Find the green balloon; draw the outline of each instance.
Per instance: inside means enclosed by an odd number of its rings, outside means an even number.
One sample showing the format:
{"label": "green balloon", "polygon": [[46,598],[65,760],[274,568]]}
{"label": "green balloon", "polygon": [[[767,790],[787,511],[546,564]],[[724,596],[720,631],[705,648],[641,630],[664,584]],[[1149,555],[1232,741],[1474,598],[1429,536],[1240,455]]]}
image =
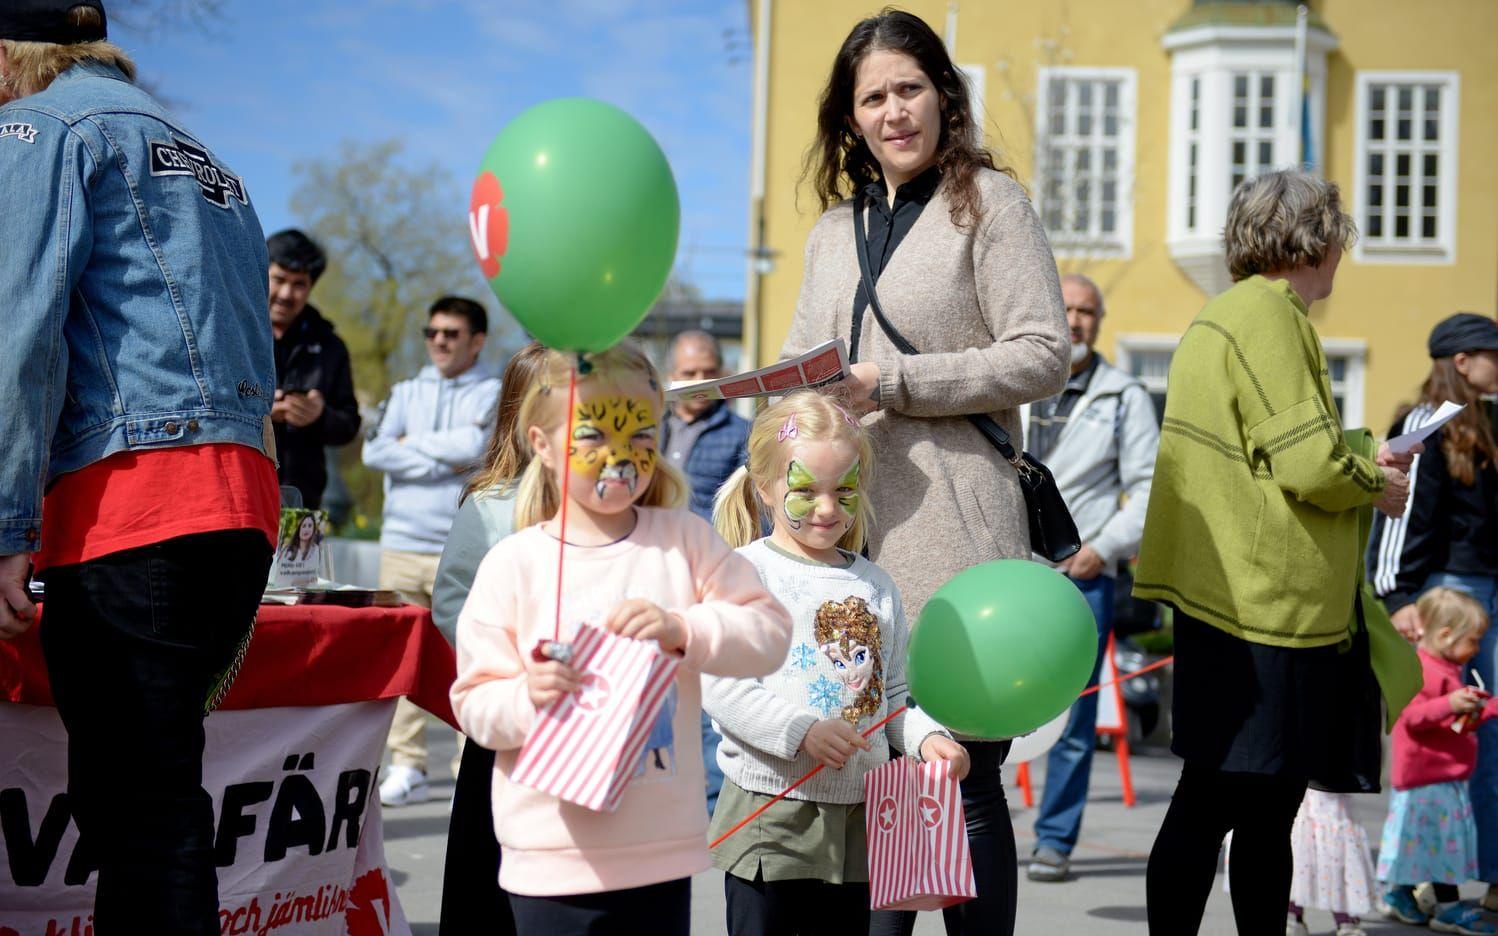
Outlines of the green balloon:
{"label": "green balloon", "polygon": [[485,155],[470,199],[469,228],[473,248],[489,284],[501,302],[536,339],[553,348],[578,351],[603,351],[634,330],[664,288],[676,251],[680,212],[677,188],[664,153],[645,128],[619,108],[588,98],[565,98],[537,105],[520,114],[498,134]]}
{"label": "green balloon", "polygon": [[968,568],[944,584],[923,607],[911,639],[906,673],[911,698],[938,722],[958,732],[980,738],[1004,738],[1028,733],[1056,717],[1074,702],[1089,680],[1099,648],[1096,622],[1086,599],[1067,577],[1042,563],[1009,558]]}

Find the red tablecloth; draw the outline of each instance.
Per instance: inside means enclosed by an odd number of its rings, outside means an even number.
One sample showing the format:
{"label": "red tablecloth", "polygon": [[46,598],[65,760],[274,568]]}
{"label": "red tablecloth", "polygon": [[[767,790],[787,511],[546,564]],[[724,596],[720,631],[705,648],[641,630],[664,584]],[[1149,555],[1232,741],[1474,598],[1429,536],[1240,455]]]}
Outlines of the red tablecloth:
{"label": "red tablecloth", "polygon": [[[260,608],[254,636],[242,669],[221,707],[227,710],[290,706],[318,706],[407,696],[416,704],[456,727],[448,696],[455,674],[455,652],[435,627],[427,610],[410,604],[396,608],[349,608],[321,605],[282,606],[265,605]],[[0,701],[52,706],[53,702],[38,634],[46,621],[40,620],[21,637],[0,643]]]}

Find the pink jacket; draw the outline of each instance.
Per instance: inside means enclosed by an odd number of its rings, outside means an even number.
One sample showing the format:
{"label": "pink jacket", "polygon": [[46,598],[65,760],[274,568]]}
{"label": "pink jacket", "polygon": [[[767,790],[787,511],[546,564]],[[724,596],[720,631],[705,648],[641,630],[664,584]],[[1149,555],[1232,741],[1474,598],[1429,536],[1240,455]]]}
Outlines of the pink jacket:
{"label": "pink jacket", "polygon": [[747,560],[733,552],[703,520],[684,510],[639,508],[636,530],[624,541],[597,548],[568,547],[565,558],[562,639],[567,640],[581,622],[598,623],[611,608],[627,599],[645,599],[682,616],[690,631],[683,663],[665,710],[673,713],[664,743],[647,752],[645,773],[630,782],[616,813],[596,812],[506,780],[537,715],[528,695],[522,658],[539,640],[551,638],[555,611],[558,543],[538,526],[525,529],[496,544],[481,563],[457,626],[458,677],[450,694],[459,725],[471,740],[497,751],[492,809],[503,854],[500,882],[506,890],[531,897],[576,894],[632,888],[685,877],[709,867],[700,730],[701,674],[752,678],[778,671],[789,649],[791,621]]}
{"label": "pink jacket", "polygon": [[[1430,653],[1422,647],[1417,650],[1423,668],[1424,686],[1404,710],[1394,727],[1392,753],[1392,782],[1395,789],[1403,790],[1450,781],[1465,781],[1472,773],[1476,763],[1478,739],[1476,731],[1468,729],[1458,733],[1451,729],[1457,718],[1446,696],[1466,685],[1463,666]],[[1481,721],[1498,716],[1498,698],[1490,700],[1480,714]]]}

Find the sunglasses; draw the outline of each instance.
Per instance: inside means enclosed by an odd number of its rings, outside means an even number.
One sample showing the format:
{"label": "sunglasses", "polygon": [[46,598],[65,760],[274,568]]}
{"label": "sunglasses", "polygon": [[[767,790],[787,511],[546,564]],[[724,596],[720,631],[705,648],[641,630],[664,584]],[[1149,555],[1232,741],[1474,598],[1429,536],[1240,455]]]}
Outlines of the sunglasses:
{"label": "sunglasses", "polygon": [[456,341],[464,335],[463,330],[458,328],[442,328],[424,327],[422,331],[427,341],[435,340],[439,335],[450,341]]}

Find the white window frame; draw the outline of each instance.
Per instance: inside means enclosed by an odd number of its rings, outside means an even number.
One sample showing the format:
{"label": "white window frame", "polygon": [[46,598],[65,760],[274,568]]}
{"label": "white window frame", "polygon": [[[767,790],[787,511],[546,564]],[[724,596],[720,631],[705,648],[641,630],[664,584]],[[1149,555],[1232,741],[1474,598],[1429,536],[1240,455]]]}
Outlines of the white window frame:
{"label": "white window frame", "polygon": [[986,66],[979,64],[958,64],[958,68],[965,76],[968,82],[971,98],[971,111],[976,133],[981,143],[986,133],[987,117],[985,105],[986,83]]}
{"label": "white window frame", "polygon": [[[1049,97],[1052,80],[1060,80],[1069,83],[1115,81],[1119,83],[1118,133],[1112,138],[1103,136],[1103,105],[1101,96],[1094,102],[1093,132],[1089,138],[1092,153],[1100,153],[1105,141],[1114,140],[1116,154],[1114,212],[1114,231],[1106,235],[1100,231],[1102,192],[1100,183],[1090,194],[1092,220],[1087,233],[1046,230],[1055,255],[1062,258],[1095,258],[1128,259],[1132,257],[1134,234],[1135,145],[1138,122],[1137,107],[1137,70],[1132,68],[1108,68],[1061,66],[1043,66],[1038,69],[1035,124],[1034,185],[1037,212],[1044,222],[1048,159],[1051,137],[1049,126]],[[1093,181],[1101,178],[1101,164],[1088,168]],[[1075,184],[1074,176],[1067,172],[1063,185],[1069,187]],[[1072,220],[1064,216],[1062,226],[1069,228]],[[1076,147],[1080,142],[1068,138],[1067,146]]]}
{"label": "white window frame", "polygon": [[[1162,45],[1171,56],[1166,233],[1166,248],[1172,260],[1207,297],[1217,294],[1231,285],[1224,259],[1221,238],[1232,187],[1232,82],[1234,73],[1273,74],[1275,78],[1273,157],[1270,169],[1296,164],[1300,150],[1300,75],[1296,72],[1295,26],[1204,25],[1164,35]],[[1325,154],[1325,96],[1328,53],[1337,47],[1337,38],[1319,28],[1311,29],[1307,38],[1305,66],[1310,85],[1310,113],[1312,156],[1320,162]],[[1197,128],[1191,128],[1191,90],[1194,83],[1199,90]],[[1198,149],[1194,174],[1190,156],[1193,144]],[[1195,198],[1190,190],[1195,177]]]}
{"label": "white window frame", "polygon": [[[1355,135],[1352,202],[1360,235],[1353,251],[1354,260],[1365,263],[1450,265],[1456,262],[1456,239],[1457,187],[1460,146],[1460,74],[1455,71],[1357,71],[1355,98]],[[1402,241],[1393,239],[1393,212],[1385,212],[1384,233],[1377,241],[1368,237],[1367,164],[1372,144],[1368,137],[1370,94],[1372,85],[1440,85],[1442,102],[1436,153],[1439,158],[1439,180],[1437,190],[1437,230],[1434,242],[1415,237]],[[1411,207],[1419,204],[1423,168],[1419,159],[1411,158]],[[1392,205],[1392,183],[1385,181],[1386,203]],[[1391,154],[1399,144],[1386,141],[1382,145],[1384,153]],[[1386,158],[1386,181],[1394,177],[1394,168]],[[1417,107],[1423,110],[1423,102],[1417,100]]]}
{"label": "white window frame", "polygon": [[1366,369],[1367,341],[1363,339],[1330,338],[1321,340],[1329,365],[1332,358],[1343,358],[1346,362],[1341,395],[1344,401],[1344,406],[1340,414],[1344,428],[1355,428],[1364,426],[1364,402]]}
{"label": "white window frame", "polygon": [[[1116,365],[1127,374],[1132,375],[1133,359],[1136,354],[1167,352],[1173,354],[1179,345],[1180,335],[1141,333],[1120,333],[1116,339]],[[1151,395],[1165,393],[1167,381],[1165,378],[1137,377]]]}
{"label": "white window frame", "polygon": [[[1240,68],[1228,73],[1229,86],[1227,131],[1229,159],[1227,180],[1229,193],[1235,190],[1237,182],[1256,177],[1289,161],[1278,153],[1281,142],[1281,122],[1279,114],[1282,86],[1281,75],[1271,68]],[[1236,91],[1238,78],[1243,78],[1247,87],[1247,94],[1244,101],[1246,123],[1244,127],[1235,127],[1234,116],[1239,100]],[[1271,82],[1270,109],[1270,122],[1267,127],[1262,124],[1264,104],[1262,94],[1263,81],[1267,78]],[[1232,150],[1239,143],[1244,144],[1245,156],[1242,166],[1242,177],[1234,181],[1240,164],[1233,157]],[[1261,147],[1266,144],[1270,147],[1270,158],[1266,163],[1260,156]]]}
{"label": "white window frame", "polygon": [[[1346,361],[1344,376],[1339,383],[1344,405],[1340,414],[1344,427],[1359,427],[1364,424],[1366,379],[1367,341],[1363,339],[1329,338],[1321,341],[1330,366],[1331,358],[1340,358]],[[1133,356],[1143,353],[1174,352],[1179,344],[1180,336],[1152,333],[1121,333],[1116,338],[1116,365],[1126,373],[1132,373]],[[1158,378],[1138,377],[1152,395],[1166,391],[1166,383]]]}

